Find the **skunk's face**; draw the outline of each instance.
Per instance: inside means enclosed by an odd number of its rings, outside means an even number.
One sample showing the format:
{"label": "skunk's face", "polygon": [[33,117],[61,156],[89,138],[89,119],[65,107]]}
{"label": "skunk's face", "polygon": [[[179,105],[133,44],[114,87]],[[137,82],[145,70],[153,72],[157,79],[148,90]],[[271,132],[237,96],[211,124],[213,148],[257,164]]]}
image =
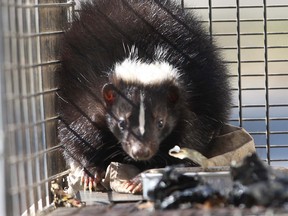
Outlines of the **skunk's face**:
{"label": "skunk's face", "polygon": [[121,87],[110,84],[106,84],[103,89],[103,94],[107,108],[107,120],[109,128],[122,145],[123,149],[129,156],[135,160],[149,160],[156,154],[162,141],[169,135],[177,123],[178,115],[177,105],[179,100],[179,93],[178,88],[169,84],[163,84],[159,86],[152,86],[122,85]]}
{"label": "skunk's face", "polygon": [[166,54],[165,50],[159,47],[155,49],[154,61],[145,62],[138,57],[137,49],[132,47],[129,57],[122,62],[116,64],[110,75],[110,84],[106,84],[103,88],[103,97],[106,104],[107,112],[107,121],[110,129],[122,145],[123,149],[129,156],[135,160],[149,160],[156,154],[162,141],[168,136],[177,124],[180,98],[179,81],[180,75],[177,69],[163,59]]}

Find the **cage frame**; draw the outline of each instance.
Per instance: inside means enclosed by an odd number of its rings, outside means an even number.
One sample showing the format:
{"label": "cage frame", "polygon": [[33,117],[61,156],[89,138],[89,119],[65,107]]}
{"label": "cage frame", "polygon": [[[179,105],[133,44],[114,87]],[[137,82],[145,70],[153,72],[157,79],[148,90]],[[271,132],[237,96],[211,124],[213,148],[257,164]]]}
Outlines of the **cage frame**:
{"label": "cage frame", "polygon": [[[69,25],[69,15],[77,12],[77,6],[74,0],[27,0],[23,1],[17,0],[3,0],[0,4],[0,16],[2,20],[0,24],[0,99],[1,103],[0,110],[0,171],[5,177],[5,181],[0,181],[0,187],[5,188],[0,193],[0,200],[4,199],[0,204],[0,214],[4,215],[11,210],[13,215],[22,214],[34,214],[38,210],[48,206],[51,201],[49,197],[49,182],[67,174],[68,172],[63,161],[58,161],[59,153],[55,153],[62,146],[55,142],[56,138],[56,126],[58,117],[54,108],[54,101],[50,108],[44,107],[48,99],[56,100],[58,89],[55,80],[51,81],[51,72],[55,66],[60,63],[57,58],[46,53],[42,53],[45,46],[56,46],[57,42],[51,45],[49,37],[57,37],[57,41],[61,37],[63,30],[57,27],[50,29],[40,25],[40,20],[36,21],[38,16],[51,13],[49,16],[53,16],[53,12],[46,12],[55,8],[60,9],[54,13],[62,14]],[[256,144],[256,149],[267,151],[263,160],[270,164],[276,162],[287,164],[288,158],[282,158],[274,159],[272,153],[273,149],[288,150],[288,138],[285,142],[288,135],[288,129],[278,130],[272,130],[271,122],[276,121],[288,123],[288,116],[274,117],[271,113],[271,108],[279,108],[288,109],[288,102],[280,103],[271,103],[271,91],[288,91],[288,86],[270,87],[271,77],[288,77],[288,71],[279,73],[270,73],[269,64],[274,63],[288,63],[288,54],[281,59],[271,59],[269,53],[273,50],[288,50],[288,44],[274,45],[269,45],[269,37],[280,35],[288,36],[288,30],[269,32],[268,27],[271,22],[281,22],[288,23],[288,15],[283,18],[269,18],[269,9],[288,8],[288,3],[271,4],[270,0],[261,0],[262,5],[242,5],[240,0],[235,0],[235,5],[214,6],[215,1],[207,0],[207,5],[193,6],[187,5],[188,0],[178,0],[184,10],[206,10],[207,16],[203,23],[208,25],[208,33],[214,37],[220,37],[231,36],[236,37],[236,46],[229,46],[221,48],[224,52],[228,50],[237,50],[237,59],[224,61],[228,64],[237,64],[236,74],[231,74],[231,78],[238,79],[237,86],[232,87],[232,91],[238,92],[237,103],[231,107],[238,113],[239,118],[231,118],[230,123],[242,127],[247,122],[265,122],[265,130],[253,131],[249,133],[254,136],[265,136],[265,144]],[[33,147],[37,147],[35,143],[40,142],[43,148],[38,151],[32,152],[31,146],[27,146],[26,152],[19,153],[17,149],[13,153],[8,145],[18,145],[12,142],[17,140],[17,136],[22,133],[31,136],[31,131],[18,132],[26,125],[32,130],[39,130],[38,126],[42,127],[43,137],[34,139]],[[34,178],[32,174],[28,177],[23,172],[15,181],[10,168],[13,164],[17,166],[22,163],[28,163],[20,166],[24,169],[30,170],[28,164],[38,163],[29,161],[42,156],[46,158],[46,167],[43,176],[36,178],[36,182],[30,181]],[[27,85],[24,94],[19,94],[22,87],[17,87],[16,83],[21,81],[22,76],[26,79],[30,76],[33,82],[32,75],[24,75],[20,73],[39,73],[39,91],[29,91],[28,83],[23,82],[22,86]],[[265,91],[265,103],[245,104],[243,91]],[[243,64],[253,64],[260,63],[264,65],[264,74],[243,74]],[[236,32],[230,33],[214,33],[214,26],[218,23],[232,23],[236,25]],[[243,36],[263,36],[263,46],[242,46]],[[254,22],[263,22],[263,32],[242,32],[242,24]],[[257,18],[241,18],[241,11],[245,9],[263,9],[263,19]],[[247,60],[242,58],[245,50],[262,50],[265,58],[261,60]],[[265,117],[245,118],[244,108],[265,108]],[[264,78],[264,87],[244,87],[244,78],[259,77]],[[236,19],[214,19],[215,10],[231,10],[235,10]],[[18,117],[14,125],[9,119],[11,110],[15,111],[16,106],[25,107],[26,113],[22,117]],[[7,50],[15,55],[19,51],[24,55],[28,46],[28,58],[31,64],[26,65],[25,58],[18,57],[7,64]],[[39,101],[41,121],[35,117],[29,117],[29,109],[35,109]],[[35,23],[35,31],[31,30],[32,26],[28,27],[31,20],[26,20],[20,25],[19,17],[29,16]],[[272,136],[284,135],[283,144],[273,144]],[[18,81],[12,80],[12,73],[18,73]],[[10,100],[17,105],[7,106],[6,102]],[[11,130],[16,131],[14,138],[9,137]],[[17,90],[15,95],[15,89],[8,87],[10,81]],[[26,185],[18,182],[24,176]],[[30,32],[22,32],[26,25]],[[44,200],[34,206],[32,205],[38,202],[40,197]],[[48,86],[44,86],[44,81],[51,82]],[[15,211],[16,206],[21,206],[19,212]],[[11,194],[17,194],[16,202]],[[35,20],[30,16],[35,12]],[[33,52],[37,52],[35,61]],[[21,112],[13,115],[22,116]],[[20,195],[25,190],[25,197]],[[10,185],[13,180],[16,186]],[[35,97],[40,97],[37,103]],[[29,45],[25,45],[26,38]],[[22,170],[18,166],[14,169]],[[35,45],[37,50],[32,50]],[[26,199],[23,204],[21,199]],[[62,28],[65,22],[61,22]],[[31,102],[31,107],[27,104]],[[29,122],[33,118],[33,123]],[[32,192],[28,191],[32,188]]]}

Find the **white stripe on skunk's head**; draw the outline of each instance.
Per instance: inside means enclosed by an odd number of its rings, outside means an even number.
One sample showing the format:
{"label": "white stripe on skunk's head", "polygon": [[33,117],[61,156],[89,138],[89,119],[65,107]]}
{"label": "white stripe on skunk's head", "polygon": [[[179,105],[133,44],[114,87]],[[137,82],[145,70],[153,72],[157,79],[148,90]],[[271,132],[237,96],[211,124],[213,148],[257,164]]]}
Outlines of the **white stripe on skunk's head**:
{"label": "white stripe on skunk's head", "polygon": [[[163,60],[158,60],[151,62],[145,62],[138,58],[137,52],[136,48],[132,47],[129,57],[122,62],[116,64],[114,69],[114,73],[117,79],[120,79],[127,82],[137,83],[146,85],[163,83],[161,82],[165,81],[177,81],[180,76],[180,74],[177,69],[167,62]],[[155,56],[157,57],[165,55],[164,50],[158,47],[155,51]]]}

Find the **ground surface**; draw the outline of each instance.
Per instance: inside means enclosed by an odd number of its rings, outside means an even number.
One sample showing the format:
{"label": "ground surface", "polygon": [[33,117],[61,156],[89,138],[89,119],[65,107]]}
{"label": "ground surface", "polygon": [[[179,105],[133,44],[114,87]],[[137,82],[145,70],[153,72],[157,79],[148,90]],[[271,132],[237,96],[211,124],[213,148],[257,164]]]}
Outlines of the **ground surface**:
{"label": "ground surface", "polygon": [[167,210],[163,211],[159,210],[155,211],[150,208],[143,208],[146,206],[146,202],[142,200],[142,196],[137,196],[126,194],[109,193],[85,192],[80,193],[81,200],[85,201],[87,205],[85,207],[79,208],[74,207],[72,208],[58,208],[47,215],[50,216],[87,216],[91,215],[108,216],[145,216],[149,215],[162,216],[201,216],[229,216],[247,216],[245,215],[254,216],[273,216],[271,215],[280,216],[288,216],[288,209],[267,209],[256,207],[249,209],[242,209],[233,207],[229,208],[223,208],[203,209],[202,207],[196,208],[171,210]]}

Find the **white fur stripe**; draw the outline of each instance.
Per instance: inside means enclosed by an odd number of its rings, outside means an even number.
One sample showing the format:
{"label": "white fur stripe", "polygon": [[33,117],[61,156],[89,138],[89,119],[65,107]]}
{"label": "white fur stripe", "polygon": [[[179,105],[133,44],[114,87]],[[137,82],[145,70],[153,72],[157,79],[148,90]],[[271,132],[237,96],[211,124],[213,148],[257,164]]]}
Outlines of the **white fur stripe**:
{"label": "white fur stripe", "polygon": [[137,59],[133,59],[127,58],[121,63],[117,63],[115,66],[115,74],[118,79],[121,79],[125,81],[146,84],[157,84],[162,82],[166,80],[177,80],[180,76],[179,71],[167,62],[160,62],[156,61],[151,63],[142,62],[141,60]]}
{"label": "white fur stripe", "polygon": [[140,103],[139,118],[139,130],[142,136],[143,136],[143,135],[145,132],[145,113],[144,100],[144,96],[142,92],[140,92]]}

